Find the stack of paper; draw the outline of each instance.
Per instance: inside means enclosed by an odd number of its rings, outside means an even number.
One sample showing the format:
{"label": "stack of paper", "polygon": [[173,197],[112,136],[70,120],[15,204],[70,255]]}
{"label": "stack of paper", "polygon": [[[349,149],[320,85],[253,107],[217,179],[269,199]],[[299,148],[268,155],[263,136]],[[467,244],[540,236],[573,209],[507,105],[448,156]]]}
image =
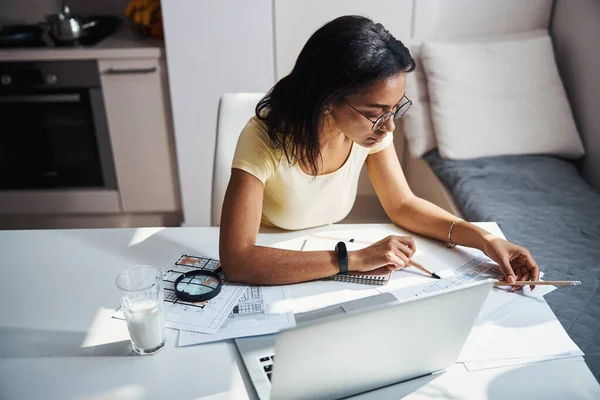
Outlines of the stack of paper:
{"label": "stack of paper", "polygon": [[468,370],[476,370],[511,365],[523,364],[567,357],[582,356],[583,352],[578,347],[570,338],[546,302],[542,299],[525,299],[513,304],[500,312],[490,315],[478,321],[472,330],[459,357],[458,361],[464,363]]}
{"label": "stack of paper", "polygon": [[185,346],[211,342],[241,337],[268,334],[295,326],[293,312],[280,312],[269,305],[277,303],[289,298],[287,288],[280,286],[250,286],[246,290],[217,333],[211,335],[192,331],[180,331],[179,338],[179,346]]}
{"label": "stack of paper", "polygon": [[[202,269],[216,272],[219,266],[217,249],[205,248],[205,252],[181,248],[162,266],[165,299],[166,327],[180,330],[179,345],[187,345],[205,343],[237,337],[265,334],[296,326],[292,310],[281,311],[270,306],[289,299],[288,289],[282,286],[252,286],[228,283],[224,277],[220,293],[211,300],[200,302],[189,302],[179,299],[174,292],[174,281],[182,274],[190,271]],[[114,317],[123,319],[123,314],[120,309]]]}

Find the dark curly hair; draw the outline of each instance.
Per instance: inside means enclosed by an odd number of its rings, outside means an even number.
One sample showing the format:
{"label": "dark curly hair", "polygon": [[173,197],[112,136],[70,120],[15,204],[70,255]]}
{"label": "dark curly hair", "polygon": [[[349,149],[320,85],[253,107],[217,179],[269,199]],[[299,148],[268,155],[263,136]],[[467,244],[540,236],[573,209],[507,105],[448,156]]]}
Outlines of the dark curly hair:
{"label": "dark curly hair", "polygon": [[289,163],[293,164],[299,161],[310,167],[312,175],[318,175],[318,161],[321,156],[318,135],[322,112],[327,105],[338,105],[347,97],[363,90],[374,83],[395,76],[401,71],[410,72],[415,69],[415,62],[407,48],[380,24],[361,16],[342,16],[322,26],[308,40],[298,57],[291,73],[279,81],[256,106],[256,116],[266,123],[272,147],[282,149]]}

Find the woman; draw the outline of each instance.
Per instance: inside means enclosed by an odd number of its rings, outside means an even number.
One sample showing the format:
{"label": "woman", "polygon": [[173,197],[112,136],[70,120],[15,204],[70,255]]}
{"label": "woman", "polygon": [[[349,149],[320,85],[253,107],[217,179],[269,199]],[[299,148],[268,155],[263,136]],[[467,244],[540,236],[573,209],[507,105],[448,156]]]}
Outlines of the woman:
{"label": "woman", "polygon": [[[360,170],[365,162],[373,186],[387,214],[395,224],[410,231],[439,240],[480,249],[499,265],[504,278],[509,281],[539,279],[539,268],[527,250],[497,237],[414,195],[407,184],[392,142],[395,123],[410,107],[411,102],[405,95],[405,75],[415,69],[415,63],[406,47],[379,24],[359,16],[344,16],[329,22],[314,33],[303,48],[291,73],[279,81],[257,106],[256,113],[241,133],[234,158],[232,172],[223,206],[220,236],[220,257],[223,270],[230,280],[255,284],[287,284],[323,278],[339,273],[343,263],[334,249],[330,251],[301,252],[256,246],[256,239],[260,224],[288,229],[301,229],[338,222],[348,214],[354,202]],[[370,271],[386,265],[391,270],[405,267],[416,250],[413,238],[405,236],[390,236],[366,248],[348,253],[348,271]]]}

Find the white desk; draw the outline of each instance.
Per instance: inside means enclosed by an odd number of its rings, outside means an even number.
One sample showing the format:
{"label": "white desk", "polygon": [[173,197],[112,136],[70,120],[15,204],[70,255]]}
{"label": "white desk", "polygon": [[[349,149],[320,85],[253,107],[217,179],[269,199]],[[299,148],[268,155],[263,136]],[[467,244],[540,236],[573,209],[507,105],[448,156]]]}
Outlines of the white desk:
{"label": "white desk", "polygon": [[[235,346],[231,341],[183,348],[176,348],[177,331],[168,330],[166,349],[155,355],[147,357],[133,356],[129,353],[125,322],[106,318],[118,305],[120,296],[113,280],[119,272],[136,264],[147,264],[159,267],[182,245],[201,251],[207,246],[218,246],[218,228],[169,228],[160,230],[151,229],[31,231],[0,231],[0,399],[58,398],[63,399],[119,399],[166,398],[189,399],[194,398],[227,399],[254,398],[255,395]],[[511,398],[577,398],[600,399],[600,388],[582,359],[567,359],[516,367],[469,372],[460,363],[439,376],[427,377],[385,388],[356,398],[397,398],[410,393],[409,398]],[[260,234],[260,244],[268,244],[303,235],[307,232]],[[113,329],[114,333],[106,344],[82,348],[82,343],[97,343],[97,334],[107,332],[97,326]],[[315,292],[314,286],[304,284],[293,287],[293,295]]]}

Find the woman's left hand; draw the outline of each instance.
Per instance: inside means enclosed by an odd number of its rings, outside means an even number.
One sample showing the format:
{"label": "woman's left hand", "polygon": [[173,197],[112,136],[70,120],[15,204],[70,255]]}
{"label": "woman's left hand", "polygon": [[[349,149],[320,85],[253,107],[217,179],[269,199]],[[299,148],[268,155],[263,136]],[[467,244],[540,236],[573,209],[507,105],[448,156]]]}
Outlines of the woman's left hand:
{"label": "woman's left hand", "polygon": [[[482,250],[485,254],[499,265],[502,276],[501,279],[511,283],[518,281],[535,281],[539,280],[540,269],[528,250],[498,237],[493,237],[485,240],[484,245]],[[516,286],[512,286],[511,291],[514,291],[522,287]],[[532,285],[529,287],[533,290],[536,286]]]}

